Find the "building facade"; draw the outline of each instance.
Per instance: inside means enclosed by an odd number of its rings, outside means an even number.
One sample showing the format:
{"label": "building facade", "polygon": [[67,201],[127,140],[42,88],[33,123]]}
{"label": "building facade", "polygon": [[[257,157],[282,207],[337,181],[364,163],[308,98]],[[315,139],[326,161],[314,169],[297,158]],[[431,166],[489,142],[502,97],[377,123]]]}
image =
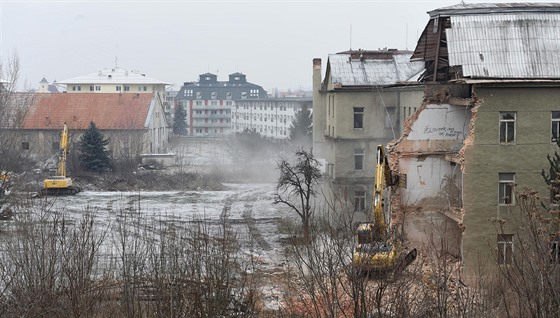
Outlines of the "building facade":
{"label": "building facade", "polygon": [[325,193],[329,193],[330,207],[339,206],[339,211],[327,211],[338,217],[350,218],[353,222],[371,218],[371,205],[376,163],[376,149],[379,144],[383,145],[400,136],[400,126],[401,110],[421,103],[424,92],[423,86],[414,85],[411,81],[425,68],[423,62],[410,62],[411,52],[385,49],[377,51],[351,51],[328,55],[325,78],[321,80],[321,59],[313,60],[313,148],[315,156],[324,163],[325,181]]}
{"label": "building facade", "polygon": [[[476,266],[484,266],[492,254],[502,265],[511,262],[520,230],[514,221],[519,215],[514,189],[527,187],[539,192],[547,204],[554,203],[540,171],[549,167],[547,156],[555,151],[560,128],[560,5],[541,3],[503,4],[462,4],[430,11],[430,18],[412,57],[423,60],[427,69],[420,80],[427,85],[425,100],[406,124],[403,137],[392,145],[391,149],[400,173],[406,175],[407,184],[399,193],[404,213],[413,211],[425,219],[434,214],[444,215],[455,222],[455,228],[461,231],[453,244],[459,248],[457,255],[462,257],[467,273],[474,273]],[[498,232],[492,218],[504,219],[503,232]]]}
{"label": "building facade", "polygon": [[58,82],[56,83],[66,85],[66,93],[99,93],[103,94],[110,93],[127,93],[150,94],[157,93],[161,95],[165,92],[165,88],[168,83],[149,77],[138,71],[129,71],[117,67],[110,69],[105,69],[98,72],[72,78]]}
{"label": "building facade", "polygon": [[300,97],[294,97],[292,98],[278,98],[237,100],[235,105],[232,109],[232,132],[242,132],[246,129],[250,130],[254,130],[264,137],[272,139],[289,139],[290,128],[297,112],[304,108],[312,112],[312,98]]}
{"label": "building facade", "polygon": [[236,100],[257,99],[267,98],[267,93],[261,86],[247,82],[246,75],[239,73],[230,74],[228,81],[218,81],[217,75],[209,73],[199,75],[199,82],[185,82],[179,91],[175,98],[177,105],[185,108],[187,115],[187,119],[189,135],[201,137],[218,137],[225,136],[231,133],[232,129],[232,110],[236,104]]}
{"label": "building facade", "polygon": [[125,159],[136,160],[143,154],[162,154],[168,152],[168,126],[160,99],[154,94],[113,94],[86,93],[82,94],[37,94],[30,105],[21,125],[17,130],[20,140],[21,150],[39,161],[56,155],[59,150],[60,132],[66,122],[73,144],[71,151],[76,151],[77,140],[93,120],[98,129],[110,140],[108,148],[113,159],[118,160]]}

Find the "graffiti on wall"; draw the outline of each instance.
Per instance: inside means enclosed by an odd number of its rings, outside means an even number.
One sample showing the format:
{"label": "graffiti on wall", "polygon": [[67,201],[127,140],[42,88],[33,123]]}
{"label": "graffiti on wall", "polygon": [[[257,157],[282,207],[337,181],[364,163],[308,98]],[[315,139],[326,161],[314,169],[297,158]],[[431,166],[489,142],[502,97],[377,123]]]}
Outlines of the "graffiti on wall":
{"label": "graffiti on wall", "polygon": [[456,128],[450,127],[432,127],[429,125],[425,125],[423,133],[427,135],[436,135],[441,137],[456,138],[460,137],[463,133],[464,132],[454,129]]}

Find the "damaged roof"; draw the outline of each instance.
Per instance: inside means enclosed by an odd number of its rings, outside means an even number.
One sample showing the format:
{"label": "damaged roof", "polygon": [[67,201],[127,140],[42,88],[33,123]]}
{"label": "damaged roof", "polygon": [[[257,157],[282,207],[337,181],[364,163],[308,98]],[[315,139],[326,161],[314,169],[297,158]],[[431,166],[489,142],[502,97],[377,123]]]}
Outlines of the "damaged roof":
{"label": "damaged roof", "polygon": [[144,129],[150,111],[153,106],[153,94],[123,94],[101,93],[83,93],[81,94],[38,94],[29,109],[21,128],[26,129],[60,129],[65,122],[70,129],[87,129],[92,120],[99,129]]}
{"label": "damaged roof", "polygon": [[331,80],[333,84],[339,84],[343,86],[361,86],[380,85],[387,86],[409,81],[414,78],[425,69],[423,61],[411,61],[410,58],[412,54],[408,51],[387,50],[373,51],[360,51],[343,52],[329,55],[328,64]]}
{"label": "damaged roof", "polygon": [[[528,79],[543,79],[560,78],[560,3],[499,3],[495,4],[462,4],[438,9],[429,12],[431,19],[422,37],[428,37],[437,31],[438,23],[431,23],[440,19],[440,23],[446,23],[445,34],[445,44],[440,44],[441,49],[440,58],[444,58],[448,53],[448,63],[450,67],[461,66],[462,78]],[[417,47],[415,57],[419,56],[423,48]],[[427,45],[420,39],[419,45]]]}

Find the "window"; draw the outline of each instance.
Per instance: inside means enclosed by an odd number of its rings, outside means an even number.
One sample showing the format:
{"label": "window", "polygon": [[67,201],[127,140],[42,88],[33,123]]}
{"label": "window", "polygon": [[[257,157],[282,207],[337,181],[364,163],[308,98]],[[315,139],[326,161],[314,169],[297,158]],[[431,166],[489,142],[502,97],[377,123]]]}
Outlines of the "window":
{"label": "window", "polygon": [[354,107],[353,109],[354,113],[353,118],[353,125],[354,129],[363,129],[363,121],[364,111],[364,107]]}
{"label": "window", "polygon": [[144,86],[142,87],[143,91],[147,91],[147,86]]}
{"label": "window", "polygon": [[130,89],[130,87],[128,86],[124,86],[124,91],[129,91]]}
{"label": "window", "polygon": [[247,97],[247,92],[242,92],[241,94],[241,98],[244,99],[248,98]]}
{"label": "window", "polygon": [[499,205],[505,205],[514,204],[513,189],[515,182],[515,173],[499,173]]}
{"label": "window", "polygon": [[357,170],[363,170],[364,166],[364,156],[365,152],[364,149],[354,149],[354,161],[355,165],[354,169]]}
{"label": "window", "polygon": [[52,149],[58,151],[60,148],[60,143],[57,141],[53,141],[52,144]]}
{"label": "window", "polygon": [[211,99],[216,99],[217,97],[217,92],[212,92],[211,95]]}
{"label": "window", "polygon": [[355,191],[354,194],[354,211],[357,212],[361,212],[365,211],[365,203],[366,195],[365,191],[359,190],[361,191]]}
{"label": "window", "polygon": [[90,91],[94,91],[94,87],[92,84],[89,88]]}
{"label": "window", "polygon": [[24,150],[29,150],[30,146],[29,148],[29,142],[27,141],[23,141],[21,145],[23,151]]}
{"label": "window", "polygon": [[516,112],[500,112],[499,133],[500,143],[511,143],[515,142],[515,130]]}
{"label": "window", "polygon": [[101,90],[101,86],[97,86],[99,85],[95,86],[95,91],[100,91]]}
{"label": "window", "polygon": [[196,99],[201,99],[202,97],[201,92],[196,92]]}
{"label": "window", "polygon": [[395,107],[386,107],[385,118],[385,128],[390,129],[391,129],[395,126],[394,125]]}
{"label": "window", "polygon": [[513,234],[497,234],[497,244],[498,248],[497,255],[498,264],[503,265],[512,264],[513,260],[513,254],[514,250],[513,243]]}
{"label": "window", "polygon": [[193,95],[193,90],[191,89],[185,91],[185,96],[192,97]]}
{"label": "window", "polygon": [[559,140],[560,134],[560,111],[553,111],[552,114],[552,125],[551,132],[552,137],[551,141],[553,142],[557,142]]}
{"label": "window", "polygon": [[116,86],[116,91],[121,91],[121,86]]}

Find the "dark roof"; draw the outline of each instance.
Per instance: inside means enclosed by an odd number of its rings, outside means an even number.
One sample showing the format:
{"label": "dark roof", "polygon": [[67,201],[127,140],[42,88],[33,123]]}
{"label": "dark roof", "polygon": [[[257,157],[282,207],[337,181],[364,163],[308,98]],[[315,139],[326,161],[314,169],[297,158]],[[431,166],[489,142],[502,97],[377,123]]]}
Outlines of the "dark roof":
{"label": "dark roof", "polygon": [[217,81],[217,75],[211,73],[207,73],[199,75],[199,82],[185,82],[177,94],[175,99],[182,100],[229,100],[236,100],[248,98],[267,98],[268,96],[266,91],[260,86],[246,81],[246,75],[238,72],[229,75],[229,81]]}
{"label": "dark roof", "polygon": [[79,94],[38,94],[28,112],[22,125],[22,129],[60,129],[66,122],[69,129],[87,129],[91,121],[95,122],[97,127],[101,129],[143,129],[149,112],[153,94],[125,94],[103,93],[81,93]]}

